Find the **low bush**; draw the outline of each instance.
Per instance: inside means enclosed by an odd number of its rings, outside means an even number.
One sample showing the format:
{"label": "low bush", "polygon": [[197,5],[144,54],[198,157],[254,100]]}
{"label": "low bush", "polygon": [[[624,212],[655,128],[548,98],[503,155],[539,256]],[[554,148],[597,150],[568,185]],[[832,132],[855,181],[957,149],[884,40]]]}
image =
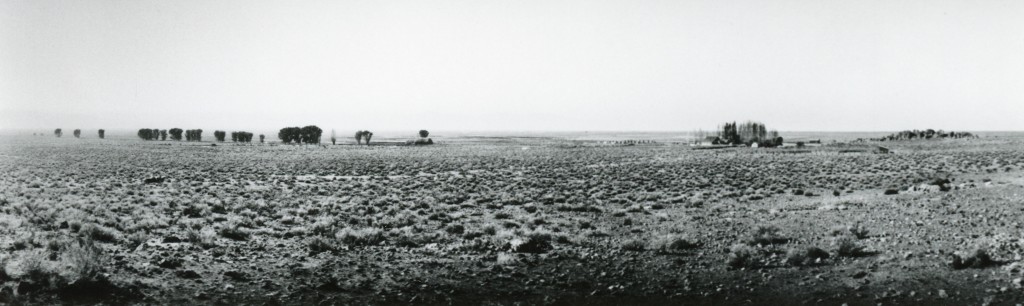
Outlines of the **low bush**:
{"label": "low bush", "polygon": [[757,250],[750,246],[745,244],[736,244],[730,247],[730,251],[727,257],[726,263],[729,267],[734,269],[755,267],[755,266],[759,265],[758,255]]}
{"label": "low bush", "polygon": [[675,234],[661,236],[654,240],[651,244],[652,249],[656,250],[663,253],[672,253],[692,249],[699,247],[698,243],[682,235]]}
{"label": "low bush", "polygon": [[861,256],[866,255],[865,248],[858,243],[856,237],[851,234],[849,235],[841,235],[833,238],[833,244],[836,248],[836,255],[844,257],[857,257]]}
{"label": "low bush", "polygon": [[645,251],[647,248],[647,244],[645,241],[638,239],[631,239],[633,240],[628,240],[622,243],[620,247],[622,250],[629,251]]}
{"label": "low bush", "polygon": [[378,245],[385,241],[383,233],[380,229],[374,228],[363,228],[359,229],[345,228],[337,232],[335,236],[337,240],[346,245],[353,246],[365,246]]}
{"label": "low bush", "polygon": [[963,254],[953,254],[950,266],[954,269],[979,268],[984,268],[996,265],[998,263],[993,260],[986,250],[979,248],[969,253]]}
{"label": "low bush", "polygon": [[790,239],[781,235],[779,227],[768,225],[758,225],[746,240],[747,243],[751,245],[763,245],[782,244],[787,243]]}
{"label": "low bush", "polygon": [[820,263],[824,259],[828,259],[831,255],[826,251],[816,247],[809,247],[805,248],[792,248],[787,251],[786,258],[786,263],[793,266],[800,266],[816,264]]}

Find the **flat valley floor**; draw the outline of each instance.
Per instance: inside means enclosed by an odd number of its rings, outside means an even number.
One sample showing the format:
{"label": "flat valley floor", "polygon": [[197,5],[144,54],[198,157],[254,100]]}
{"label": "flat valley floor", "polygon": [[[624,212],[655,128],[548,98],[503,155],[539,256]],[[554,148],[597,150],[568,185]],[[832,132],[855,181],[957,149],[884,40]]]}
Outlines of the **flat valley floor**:
{"label": "flat valley floor", "polygon": [[[1024,139],[1009,137],[827,145],[803,149],[699,148],[664,141],[625,146],[594,140],[571,140],[557,137],[442,139],[434,146],[304,146],[106,139],[0,136],[0,302],[19,304],[336,304],[725,304],[778,305],[792,304],[865,305],[888,304],[1011,305],[1023,302],[1024,204]],[[885,145],[893,154],[875,154],[875,145]]]}

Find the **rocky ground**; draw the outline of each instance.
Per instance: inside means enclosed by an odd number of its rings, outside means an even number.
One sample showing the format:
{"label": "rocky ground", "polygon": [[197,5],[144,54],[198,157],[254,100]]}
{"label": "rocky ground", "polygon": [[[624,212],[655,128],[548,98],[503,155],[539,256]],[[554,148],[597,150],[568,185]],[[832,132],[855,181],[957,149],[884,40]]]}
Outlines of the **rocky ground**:
{"label": "rocky ground", "polygon": [[514,304],[838,304],[1011,304],[1023,302],[1021,255],[1024,244],[1024,141],[1009,139],[969,139],[885,143],[895,154],[872,154],[868,146],[831,145],[804,149],[731,149],[695,150],[689,146],[658,144],[620,146],[551,139],[540,142],[503,141],[441,144],[428,147],[218,145],[172,142],[5,137],[0,146],[0,277],[0,302],[14,303],[301,304]]}

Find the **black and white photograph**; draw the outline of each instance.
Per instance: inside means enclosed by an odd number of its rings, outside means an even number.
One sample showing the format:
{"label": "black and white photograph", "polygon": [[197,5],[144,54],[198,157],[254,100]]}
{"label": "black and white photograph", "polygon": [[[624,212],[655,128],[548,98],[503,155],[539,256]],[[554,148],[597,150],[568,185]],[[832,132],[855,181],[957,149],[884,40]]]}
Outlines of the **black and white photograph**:
{"label": "black and white photograph", "polygon": [[0,0],[0,305],[1010,305],[1024,304],[1024,0]]}

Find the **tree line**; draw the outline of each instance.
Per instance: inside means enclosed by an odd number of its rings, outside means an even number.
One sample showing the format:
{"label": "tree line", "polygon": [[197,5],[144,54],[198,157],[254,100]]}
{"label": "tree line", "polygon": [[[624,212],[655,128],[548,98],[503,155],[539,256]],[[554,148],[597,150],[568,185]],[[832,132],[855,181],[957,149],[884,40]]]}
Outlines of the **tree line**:
{"label": "tree line", "polygon": [[776,130],[768,130],[764,124],[759,122],[749,121],[738,124],[734,121],[725,123],[719,128],[719,138],[724,142],[730,144],[735,144],[752,145],[754,142],[761,146],[781,146],[783,141]]}
{"label": "tree line", "polygon": [[[184,130],[180,128],[158,129],[142,128],[137,131],[137,136],[144,140],[158,140],[165,141],[169,136],[171,140],[179,141],[183,139],[187,141],[202,141],[203,129]],[[279,130],[278,137],[283,143],[310,144],[319,144],[323,131],[314,124],[302,127],[286,127]],[[250,132],[242,131],[234,131],[230,133],[232,142],[250,143],[256,134]],[[356,144],[365,144],[369,145],[373,136],[373,132],[366,130],[360,130],[355,133]],[[429,134],[428,130],[420,130],[418,134],[422,138],[413,142],[415,144],[433,144],[432,140],[428,138]],[[215,141],[224,142],[228,133],[217,129],[214,133]],[[55,137],[60,137],[64,134],[60,127],[54,130]],[[105,138],[105,129],[99,129],[98,134],[101,139]],[[76,129],[73,133],[76,138],[81,137],[81,129]],[[335,134],[332,129],[331,139],[332,144],[336,144]],[[260,143],[264,143],[266,135],[260,134],[259,139]]]}
{"label": "tree line", "polygon": [[871,139],[877,141],[892,141],[903,140],[926,139],[934,139],[951,138],[955,139],[964,138],[976,138],[978,137],[968,132],[958,132],[929,129],[925,130],[918,130],[906,130],[895,133],[879,138]]}

